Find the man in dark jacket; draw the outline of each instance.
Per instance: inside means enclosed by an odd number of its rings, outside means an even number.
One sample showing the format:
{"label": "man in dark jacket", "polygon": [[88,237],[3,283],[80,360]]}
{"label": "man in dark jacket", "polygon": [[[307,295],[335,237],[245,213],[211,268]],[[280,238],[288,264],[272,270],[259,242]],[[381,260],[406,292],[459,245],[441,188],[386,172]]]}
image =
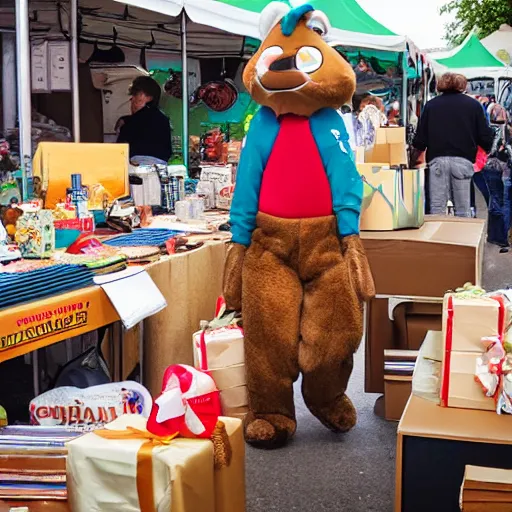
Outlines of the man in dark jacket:
{"label": "man in dark jacket", "polygon": [[448,201],[452,196],[456,216],[471,217],[470,200],[470,190],[477,150],[479,146],[488,153],[492,149],[493,133],[488,124],[484,111],[478,102],[465,94],[467,79],[462,75],[451,73],[445,73],[438,82],[438,90],[441,94],[427,103],[424,109],[413,144],[416,149],[427,152],[426,159],[429,169],[430,214],[445,215]]}
{"label": "man in dark jacket", "polygon": [[129,93],[131,97],[131,107],[132,115],[122,119],[121,127],[117,141],[119,143],[128,143],[130,147],[130,159],[133,163],[142,164],[166,164],[172,155],[170,122],[166,115],[158,108],[161,95],[160,85],[152,78],[148,76],[143,76],[135,79],[130,88]]}

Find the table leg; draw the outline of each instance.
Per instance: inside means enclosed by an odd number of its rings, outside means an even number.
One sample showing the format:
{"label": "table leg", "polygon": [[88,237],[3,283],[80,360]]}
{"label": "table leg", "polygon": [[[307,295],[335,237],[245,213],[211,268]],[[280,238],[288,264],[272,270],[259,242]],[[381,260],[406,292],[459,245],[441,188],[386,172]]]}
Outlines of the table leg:
{"label": "table leg", "polygon": [[40,392],[39,371],[39,354],[38,350],[36,350],[32,352],[33,377],[33,383],[34,395],[35,397],[39,396]]}
{"label": "table leg", "polygon": [[139,380],[140,384],[144,385],[144,322],[142,321],[139,325],[139,347],[138,345],[139,351]]}

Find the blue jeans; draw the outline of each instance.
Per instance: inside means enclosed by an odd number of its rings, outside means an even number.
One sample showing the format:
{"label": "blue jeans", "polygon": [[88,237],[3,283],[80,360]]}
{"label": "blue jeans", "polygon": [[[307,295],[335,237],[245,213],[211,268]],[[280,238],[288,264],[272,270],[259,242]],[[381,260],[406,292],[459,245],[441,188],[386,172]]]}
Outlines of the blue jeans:
{"label": "blue jeans", "polygon": [[508,247],[508,232],[510,227],[511,217],[511,196],[512,182],[506,164],[496,159],[493,159],[487,163],[482,172],[489,190],[490,196],[488,205],[489,209],[488,216],[488,242],[503,247]]}

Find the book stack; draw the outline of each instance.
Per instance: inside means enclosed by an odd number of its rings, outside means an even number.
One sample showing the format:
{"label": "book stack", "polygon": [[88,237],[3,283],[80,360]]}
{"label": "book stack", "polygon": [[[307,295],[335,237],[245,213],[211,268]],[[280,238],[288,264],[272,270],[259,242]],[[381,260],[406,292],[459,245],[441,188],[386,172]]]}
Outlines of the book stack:
{"label": "book stack", "polygon": [[401,417],[411,393],[412,387],[412,378],[418,353],[417,351],[409,350],[385,350],[384,358],[385,408],[385,418],[389,421],[399,421]]}
{"label": "book stack", "polygon": [[67,500],[66,479],[66,462],[67,452],[66,443],[83,433],[64,427],[14,426],[10,426],[0,429],[0,500],[40,500],[63,501]]}
{"label": "book stack", "polygon": [[464,478],[461,488],[460,501],[460,507],[463,512],[508,512],[512,511],[512,471],[494,468],[490,468],[473,466],[466,466]]}

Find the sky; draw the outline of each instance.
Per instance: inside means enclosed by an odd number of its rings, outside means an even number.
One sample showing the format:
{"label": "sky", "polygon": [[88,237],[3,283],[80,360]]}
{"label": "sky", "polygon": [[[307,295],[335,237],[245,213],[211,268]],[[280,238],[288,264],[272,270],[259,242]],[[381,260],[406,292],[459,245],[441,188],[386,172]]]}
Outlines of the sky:
{"label": "sky", "polygon": [[451,21],[451,16],[440,16],[438,12],[440,7],[449,2],[446,0],[358,0],[359,3],[371,16],[397,34],[406,35],[410,37],[420,49],[440,48],[448,46],[443,39],[445,24]]}

